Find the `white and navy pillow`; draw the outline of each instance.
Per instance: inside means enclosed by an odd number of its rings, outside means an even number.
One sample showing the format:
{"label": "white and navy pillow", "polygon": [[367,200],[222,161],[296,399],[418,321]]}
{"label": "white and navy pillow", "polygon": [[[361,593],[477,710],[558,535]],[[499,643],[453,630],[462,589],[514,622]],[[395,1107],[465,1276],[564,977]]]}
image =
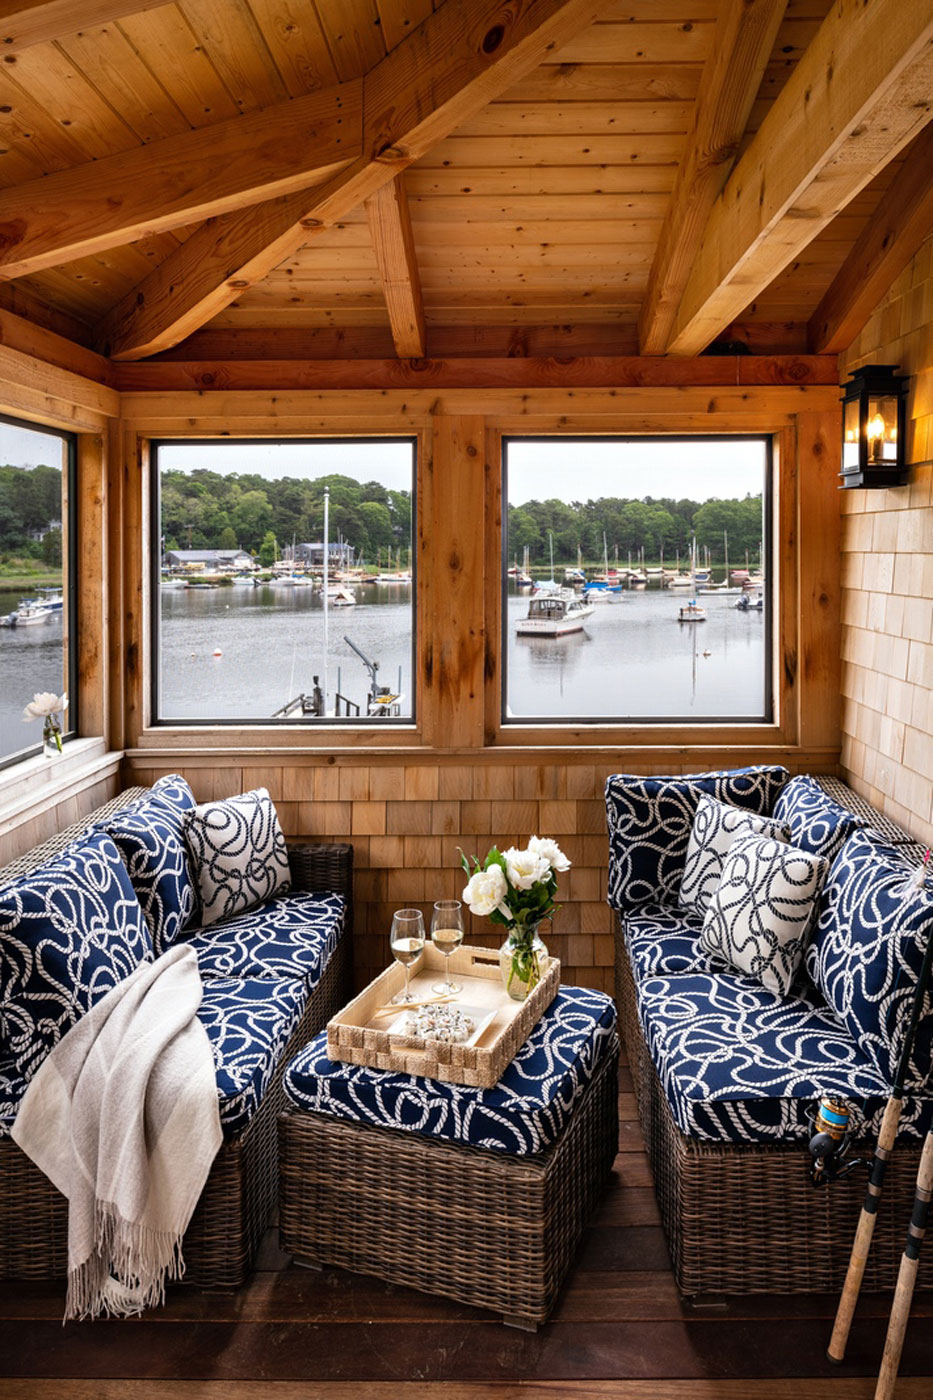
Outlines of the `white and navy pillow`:
{"label": "white and navy pillow", "polygon": [[703,794],[699,800],[689,840],[684,870],[680,886],[679,903],[682,908],[704,913],[720,883],[725,858],[737,835],[752,833],[769,836],[785,842],[790,835],[786,827],[775,821]]}
{"label": "white and navy pillow", "polygon": [[266,789],[262,788],[238,796],[197,806],[183,815],[184,834],[191,855],[202,907],[201,925],[211,924],[262,903],[289,888],[290,876],[286,845],[276,812]]}
{"label": "white and navy pillow", "polygon": [[811,776],[797,775],[789,781],[777,800],[774,811],[774,818],[789,828],[791,845],[824,858],[831,863],[852,833],[869,825],[866,820],[836,803]]}
{"label": "white and navy pillow", "polygon": [[28,1080],[54,1046],[90,1008],[152,954],[152,944],[142,910],[114,841],[102,831],[92,831],[56,858],[0,890],[0,1038],[22,1076]]}
{"label": "white and navy pillow", "polygon": [[191,923],[197,907],[197,895],[182,825],[183,813],[196,807],[194,796],[184,779],[173,775],[159,780],[147,797],[109,818],[105,828],[115,842],[125,863],[148,925],[156,953],[160,955],[175,943]]}
{"label": "white and navy pillow", "polygon": [[[894,1083],[925,949],[933,933],[933,888],[919,887],[912,881],[917,869],[869,832],[855,832],[834,862],[821,900],[819,918],[806,957],[806,969],[826,1001],[888,1083]],[[906,1087],[922,1087],[928,1080],[933,1060],[933,1000],[928,994],[912,1052]]]}
{"label": "white and navy pillow", "polygon": [[701,795],[705,794],[758,814],[770,815],[777,797],[790,774],[781,766],[759,766],[676,777],[610,776],[605,789],[609,842],[609,905],[623,913],[636,910],[640,905],[659,902],[676,905],[696,808]]}
{"label": "white and navy pillow", "polygon": [[749,834],[736,836],[725,859],[720,885],[710,901],[700,938],[701,946],[780,995],[787,995],[801,962],[829,864],[824,859],[764,836]]}

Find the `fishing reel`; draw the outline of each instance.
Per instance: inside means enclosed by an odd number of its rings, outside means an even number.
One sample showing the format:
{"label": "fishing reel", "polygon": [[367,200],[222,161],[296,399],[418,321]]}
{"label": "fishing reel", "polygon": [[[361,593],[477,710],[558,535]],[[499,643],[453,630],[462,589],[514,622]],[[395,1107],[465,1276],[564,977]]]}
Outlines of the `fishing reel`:
{"label": "fishing reel", "polygon": [[816,1188],[844,1178],[864,1164],[861,1158],[845,1160],[855,1140],[852,1106],[846,1101],[832,1096],[824,1096],[817,1103],[814,1111],[807,1115],[813,1129],[809,1143],[810,1160],[809,1173],[811,1184]]}

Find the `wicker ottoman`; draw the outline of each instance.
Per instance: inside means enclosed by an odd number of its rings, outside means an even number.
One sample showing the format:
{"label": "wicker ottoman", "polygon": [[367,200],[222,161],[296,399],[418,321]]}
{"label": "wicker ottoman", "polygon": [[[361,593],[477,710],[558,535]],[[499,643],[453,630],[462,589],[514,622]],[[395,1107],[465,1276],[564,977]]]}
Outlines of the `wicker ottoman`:
{"label": "wicker ottoman", "polygon": [[[280,1118],[280,1223],[282,1247],[304,1265],[335,1265],[498,1312],[508,1324],[533,1330],[547,1319],[612,1165],[618,1140],[618,1045],[613,1004],[599,993],[564,988],[494,1090],[484,1091],[326,1061],[326,1039],[315,1039],[286,1072],[286,1093],[293,1107]],[[543,1052],[549,1063],[552,1100],[530,1109],[524,1131],[510,1128],[504,1098],[519,1114],[529,1068]],[[367,1098],[390,1108],[400,1127],[385,1127],[348,1117]],[[496,1124],[482,1146],[449,1139],[454,1123]],[[580,1052],[569,1066],[554,1059],[555,1031],[563,1031],[567,1049],[573,1021]],[[520,1150],[538,1145],[545,1136],[553,1139],[537,1151]],[[583,1023],[592,1010],[589,1033]]]}

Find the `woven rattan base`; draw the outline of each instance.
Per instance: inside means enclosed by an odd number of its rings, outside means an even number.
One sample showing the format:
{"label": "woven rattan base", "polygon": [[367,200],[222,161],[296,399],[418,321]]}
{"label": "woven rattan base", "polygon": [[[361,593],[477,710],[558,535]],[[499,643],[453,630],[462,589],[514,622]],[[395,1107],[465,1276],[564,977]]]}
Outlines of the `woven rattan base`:
{"label": "woven rattan base", "polygon": [[[676,1124],[640,1031],[634,982],[624,950],[616,954],[616,987],[622,1035],[630,1065],[662,1218],[679,1287],[687,1295],[835,1292],[843,1283],[867,1177],[864,1170],[817,1191],[809,1182],[805,1143],[748,1144],[706,1142],[684,1136]],[[921,1142],[899,1143],[889,1165],[863,1291],[888,1291],[894,1286],[912,1206]],[[920,1286],[933,1286],[933,1256],[921,1260]]]}
{"label": "woven rattan base", "polygon": [[577,1106],[559,1142],[538,1157],[511,1156],[404,1132],[360,1125],[317,1114],[289,1111],[280,1120],[281,1246],[302,1262],[335,1265],[500,1313],[507,1323],[532,1329],[547,1319],[615,1158],[618,1134],[617,1052],[612,1050]]}

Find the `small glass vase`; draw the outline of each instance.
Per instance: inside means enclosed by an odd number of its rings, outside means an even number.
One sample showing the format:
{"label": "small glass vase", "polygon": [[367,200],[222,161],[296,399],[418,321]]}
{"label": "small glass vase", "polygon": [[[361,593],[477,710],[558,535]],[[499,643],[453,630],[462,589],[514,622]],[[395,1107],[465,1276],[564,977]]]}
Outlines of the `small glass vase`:
{"label": "small glass vase", "polygon": [[538,934],[538,925],[533,925],[522,931],[512,930],[499,950],[500,969],[505,990],[512,999],[522,1003],[546,973],[549,961],[548,949]]}
{"label": "small glass vase", "polygon": [[43,728],[43,757],[50,759],[60,758],[62,753],[61,732],[50,718],[46,718]]}

